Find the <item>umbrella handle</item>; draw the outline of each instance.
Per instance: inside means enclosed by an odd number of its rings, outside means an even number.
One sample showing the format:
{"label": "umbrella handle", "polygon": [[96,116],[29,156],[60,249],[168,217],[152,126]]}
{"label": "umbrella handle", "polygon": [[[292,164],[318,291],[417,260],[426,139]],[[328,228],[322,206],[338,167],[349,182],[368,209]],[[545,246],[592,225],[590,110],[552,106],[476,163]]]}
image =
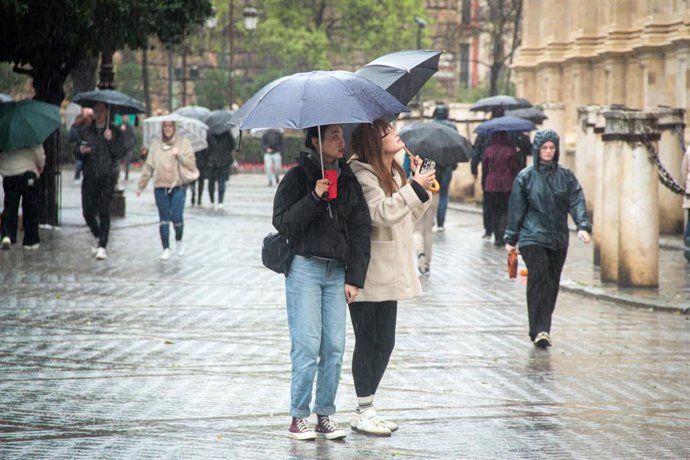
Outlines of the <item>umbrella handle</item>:
{"label": "umbrella handle", "polygon": [[[439,183],[435,178],[432,185],[429,189],[430,192],[436,193],[440,191],[440,185]],[[415,161],[415,157],[409,149],[405,146],[403,148],[413,163]]]}

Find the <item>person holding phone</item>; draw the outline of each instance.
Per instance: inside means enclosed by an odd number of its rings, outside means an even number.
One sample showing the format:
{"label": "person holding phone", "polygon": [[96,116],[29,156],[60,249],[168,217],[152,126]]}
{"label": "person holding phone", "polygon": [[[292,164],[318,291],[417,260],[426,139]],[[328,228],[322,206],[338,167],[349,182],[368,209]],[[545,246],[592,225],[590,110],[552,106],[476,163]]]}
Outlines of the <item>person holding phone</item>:
{"label": "person holding phone", "polygon": [[[291,242],[295,255],[287,272],[285,284],[288,326],[291,343],[291,424],[288,431],[289,437],[300,440],[314,439],[318,436],[328,439],[342,439],[347,435],[331,418],[336,411],[335,402],[341,371],[345,346],[346,324],[346,305],[353,302],[364,285],[370,254],[371,223],[367,206],[361,189],[354,174],[343,158],[345,146],[344,133],[341,124],[307,128],[305,135],[306,150],[297,156],[297,166],[289,170],[280,182],[274,199],[273,214],[273,226]],[[312,429],[307,420],[313,410],[317,417],[316,429]],[[316,380],[315,404],[311,408],[312,392]]]}
{"label": "person holding phone", "polygon": [[358,404],[350,424],[352,429],[379,436],[389,436],[398,428],[397,424],[379,416],[373,404],[374,397],[387,366],[394,347],[398,301],[421,295],[423,290],[416,274],[413,235],[414,221],[419,219],[431,205],[431,190],[435,180],[435,170],[420,173],[422,161],[416,156],[412,166],[412,178],[408,182],[401,164],[394,157],[405,147],[395,129],[383,118],[370,123],[359,124],[352,133],[352,149],[354,153],[350,160],[350,164],[362,188],[372,222],[371,257],[364,287],[349,308],[355,336],[352,370]]}

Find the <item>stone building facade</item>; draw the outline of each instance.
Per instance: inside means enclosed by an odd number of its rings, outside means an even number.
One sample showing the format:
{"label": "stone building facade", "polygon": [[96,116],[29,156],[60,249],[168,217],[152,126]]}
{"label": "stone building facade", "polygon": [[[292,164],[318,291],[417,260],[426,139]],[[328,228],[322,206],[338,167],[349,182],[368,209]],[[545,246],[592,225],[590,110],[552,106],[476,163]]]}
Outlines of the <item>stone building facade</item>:
{"label": "stone building facade", "polygon": [[573,147],[577,132],[578,107],[590,104],[607,105],[620,104],[635,109],[648,109],[663,105],[687,110],[690,99],[690,1],[680,0],[524,0],[523,39],[514,68],[517,95],[544,106],[549,119],[544,124],[562,133],[566,150]]}

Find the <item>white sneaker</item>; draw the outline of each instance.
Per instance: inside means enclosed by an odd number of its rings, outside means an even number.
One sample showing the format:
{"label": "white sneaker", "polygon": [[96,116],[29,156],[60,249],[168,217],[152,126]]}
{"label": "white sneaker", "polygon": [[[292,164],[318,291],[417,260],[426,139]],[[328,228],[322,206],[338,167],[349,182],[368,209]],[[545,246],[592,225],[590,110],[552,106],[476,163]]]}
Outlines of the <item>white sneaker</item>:
{"label": "white sneaker", "polygon": [[98,247],[96,251],[95,258],[98,260],[104,260],[107,258],[107,254],[106,249],[102,247]]}
{"label": "white sneaker", "polygon": [[3,237],[1,242],[0,244],[0,248],[5,250],[10,249],[11,245],[11,241],[9,237],[5,236],[7,237]]}
{"label": "white sneaker", "polygon": [[170,257],[170,250],[169,248],[165,248],[162,253],[160,257],[160,260],[168,260]]}
{"label": "white sneaker", "polygon": [[371,407],[361,413],[355,412],[350,422],[351,429],[355,431],[366,433],[378,436],[391,436],[392,431],[388,428],[383,420],[377,416],[375,408]]}
{"label": "white sneaker", "polygon": [[176,252],[178,256],[183,256],[185,251],[181,239],[180,241],[176,241]]}
{"label": "white sneaker", "polygon": [[31,245],[23,245],[23,248],[26,250],[38,250],[40,246],[40,244],[38,243]]}
{"label": "white sneaker", "polygon": [[224,204],[222,203],[218,203],[217,205],[217,209],[222,209],[224,208]]}

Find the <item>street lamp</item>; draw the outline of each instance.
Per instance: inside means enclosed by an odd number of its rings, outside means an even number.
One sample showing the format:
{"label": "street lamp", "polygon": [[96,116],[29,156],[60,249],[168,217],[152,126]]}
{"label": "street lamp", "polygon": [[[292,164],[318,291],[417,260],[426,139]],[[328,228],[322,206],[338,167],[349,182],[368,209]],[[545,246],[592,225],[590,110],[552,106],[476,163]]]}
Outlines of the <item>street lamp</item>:
{"label": "street lamp", "polygon": [[[428,22],[419,17],[415,17],[414,19],[417,26],[418,26],[417,35],[417,49],[421,49],[421,43],[422,29],[426,28]],[[420,114],[422,113],[421,111],[420,94],[421,93],[417,92],[416,97],[416,104],[420,109]]]}
{"label": "street lamp", "polygon": [[251,6],[248,6],[243,9],[243,13],[244,23],[246,29],[252,31],[256,29],[257,25],[257,9]]}

